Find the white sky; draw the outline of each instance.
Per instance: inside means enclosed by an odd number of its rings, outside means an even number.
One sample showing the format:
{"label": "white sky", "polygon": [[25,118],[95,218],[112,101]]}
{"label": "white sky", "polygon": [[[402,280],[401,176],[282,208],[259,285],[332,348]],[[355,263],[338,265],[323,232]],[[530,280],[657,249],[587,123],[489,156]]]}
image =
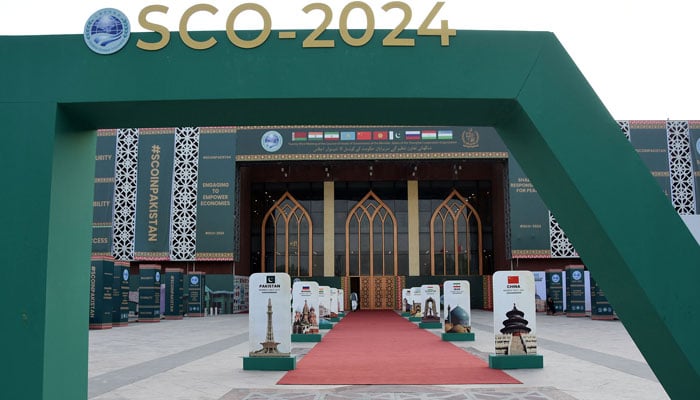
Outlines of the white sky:
{"label": "white sky", "polygon": [[[628,120],[700,119],[700,74],[698,70],[700,57],[700,2],[689,0],[479,0],[445,0],[445,5],[431,27],[437,27],[438,20],[447,19],[451,28],[463,30],[530,30],[554,32],[567,50],[615,119]],[[321,11],[305,14],[302,9],[308,4],[318,2],[328,4],[334,12],[330,29],[337,29],[340,11],[352,0],[76,0],[3,0],[0,4],[0,35],[80,34],[88,18],[94,11],[107,7],[117,8],[127,15],[135,32],[143,31],[138,22],[138,14],[145,5],[160,4],[170,7],[166,15],[153,14],[149,20],[166,26],[172,31],[177,31],[180,17],[185,9],[197,3],[212,4],[220,11],[216,14],[196,13],[190,22],[190,30],[224,31],[226,17],[235,6],[247,2],[263,5],[271,15],[273,29],[315,29],[322,20]],[[402,16],[396,9],[388,13],[380,8],[391,0],[364,0],[373,10],[377,28],[393,28]],[[435,4],[436,0],[402,0],[410,5],[413,13],[408,29],[416,29]],[[236,29],[255,29],[261,27],[261,20],[256,14],[245,12],[236,21]],[[350,28],[362,28],[366,21],[358,11],[352,11]]]}

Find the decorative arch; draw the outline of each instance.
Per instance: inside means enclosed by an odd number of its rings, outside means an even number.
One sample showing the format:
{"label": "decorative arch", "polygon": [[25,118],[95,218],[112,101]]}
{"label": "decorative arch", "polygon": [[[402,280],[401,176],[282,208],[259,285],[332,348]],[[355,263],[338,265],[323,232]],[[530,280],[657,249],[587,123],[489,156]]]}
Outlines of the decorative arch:
{"label": "decorative arch", "polygon": [[[287,191],[269,209],[264,216],[262,221],[261,260],[261,272],[284,272],[294,276],[312,276],[312,267],[313,245],[312,240],[313,226],[310,215],[302,205]],[[266,263],[268,259],[267,236],[268,224],[273,228],[270,236],[273,240],[271,254],[274,263],[270,270]],[[302,252],[303,243],[306,250]]]}
{"label": "decorative arch", "polygon": [[[371,189],[348,213],[345,225],[346,244],[345,248],[346,260],[346,276],[372,276],[379,275],[384,276],[388,275],[395,276],[398,272],[398,258],[397,221],[393,212]],[[369,264],[368,274],[363,274],[362,263],[365,259]],[[375,273],[381,265],[381,274]],[[353,274],[356,270],[358,274]],[[387,237],[389,241],[387,246]]]}
{"label": "decorative arch", "polygon": [[[345,46],[338,30],[325,30],[324,39],[335,40],[336,47],[322,50],[303,48],[298,41],[274,40],[280,32],[273,32],[266,44],[250,50],[229,44],[226,32],[210,32],[219,44],[198,52],[184,45],[178,35],[172,35],[169,46],[155,53],[137,49],[136,40],[153,41],[149,33],[134,33],[126,47],[111,56],[100,56],[89,51],[81,35],[0,37],[0,59],[13,61],[0,65],[0,121],[3,128],[0,177],[4,183],[0,206],[6,235],[0,243],[7,274],[17,282],[33,282],[31,300],[16,285],[1,293],[9,317],[3,331],[7,342],[17,344],[6,350],[7,375],[3,394],[10,398],[87,398],[87,331],[84,326],[88,308],[89,275],[84,272],[90,258],[95,139],[97,128],[308,124],[313,125],[434,125],[493,126],[559,222],[622,319],[626,327],[671,398],[692,398],[694,387],[686,383],[700,381],[700,345],[694,333],[700,329],[700,316],[688,308],[695,304],[696,285],[693,279],[677,279],[695,274],[700,248],[616,123],[557,38],[548,32],[457,31],[447,47],[407,29],[401,34],[417,38],[413,47],[383,47],[379,32],[362,47]],[[673,273],[658,274],[658,265],[673,265]]]}
{"label": "decorative arch", "polygon": [[[451,193],[440,203],[431,216],[430,229],[431,274],[436,275],[471,275],[472,260],[471,253],[473,239],[472,226],[475,226],[476,234],[476,254],[478,275],[483,275],[483,240],[481,219],[476,209],[454,188]],[[443,271],[436,271],[436,259],[442,263]],[[441,248],[436,250],[436,234],[440,238]],[[466,271],[460,271],[460,265],[462,261],[466,262]],[[436,232],[436,227],[439,223],[440,231]],[[454,271],[449,271],[452,265]],[[464,238],[464,242],[459,240]]]}

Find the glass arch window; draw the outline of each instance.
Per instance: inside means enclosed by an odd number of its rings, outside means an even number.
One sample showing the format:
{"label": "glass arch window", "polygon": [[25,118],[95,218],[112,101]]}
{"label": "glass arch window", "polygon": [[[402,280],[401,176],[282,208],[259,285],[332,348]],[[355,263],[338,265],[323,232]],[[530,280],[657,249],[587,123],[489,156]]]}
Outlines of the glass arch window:
{"label": "glass arch window", "polygon": [[272,206],[265,215],[262,222],[261,249],[262,253],[261,268],[262,272],[284,272],[292,276],[312,276],[312,257],[313,253],[312,244],[313,226],[311,218],[307,211],[289,192],[285,192]]}

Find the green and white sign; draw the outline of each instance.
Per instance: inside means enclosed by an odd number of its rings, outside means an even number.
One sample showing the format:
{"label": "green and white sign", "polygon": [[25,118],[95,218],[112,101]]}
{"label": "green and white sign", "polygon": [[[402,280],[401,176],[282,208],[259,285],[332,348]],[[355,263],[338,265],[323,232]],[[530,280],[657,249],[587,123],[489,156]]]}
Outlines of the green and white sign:
{"label": "green and white sign", "polygon": [[537,354],[536,333],[535,280],[531,271],[497,271],[493,276],[494,311],[495,355],[524,355]]}

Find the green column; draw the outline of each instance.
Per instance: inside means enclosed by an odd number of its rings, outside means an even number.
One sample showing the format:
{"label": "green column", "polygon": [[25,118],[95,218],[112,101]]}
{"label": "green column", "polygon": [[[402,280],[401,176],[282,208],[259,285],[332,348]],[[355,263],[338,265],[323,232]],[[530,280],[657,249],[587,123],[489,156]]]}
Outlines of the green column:
{"label": "green column", "polygon": [[562,270],[558,269],[550,269],[545,271],[546,277],[546,294],[548,298],[552,297],[555,307],[555,312],[558,313],[563,312],[564,308],[563,289],[563,282],[561,276]]}
{"label": "green column", "polygon": [[612,306],[606,297],[604,291],[591,276],[590,281],[591,310],[591,319],[608,320],[615,319],[614,312]]}
{"label": "green column", "polygon": [[[9,399],[85,399],[87,391],[88,324],[89,304],[89,266],[91,251],[91,233],[95,143],[95,134],[67,126],[55,103],[47,102],[25,101],[15,103],[0,101],[0,116],[3,144],[0,148],[0,176],[3,182],[3,190],[0,199],[0,225],[5,229],[0,244],[3,250],[3,275],[15,282],[0,291],[0,302],[3,306],[2,337],[7,345],[3,347],[0,368],[3,383],[2,397]],[[3,94],[14,93],[3,84]]]}
{"label": "green column", "polygon": [[129,285],[129,263],[117,261],[114,264],[113,289],[112,300],[113,307],[112,312],[112,326],[124,326],[128,325],[129,302],[128,303]]}
{"label": "green column", "polygon": [[89,329],[112,329],[112,307],[114,262],[108,258],[98,257],[91,261],[90,272],[90,292],[89,325]]}
{"label": "green column", "polygon": [[160,322],[160,292],[161,278],[160,274],[161,266],[154,264],[143,264],[139,266],[140,273],[139,298],[139,311],[138,322]]}
{"label": "green column", "polygon": [[565,268],[566,274],[566,315],[569,317],[581,317],[586,315],[585,310],[585,290],[584,269],[584,265],[570,265]]}
{"label": "green column", "polygon": [[190,272],[187,277],[188,287],[188,292],[187,315],[191,317],[202,317],[206,314],[204,299],[206,287],[205,282],[206,274],[203,272],[194,271],[196,272]]}
{"label": "green column", "polygon": [[166,268],[164,281],[165,285],[165,306],[164,315],[165,319],[183,319],[182,308],[182,301],[183,291],[182,282],[183,268]]}

